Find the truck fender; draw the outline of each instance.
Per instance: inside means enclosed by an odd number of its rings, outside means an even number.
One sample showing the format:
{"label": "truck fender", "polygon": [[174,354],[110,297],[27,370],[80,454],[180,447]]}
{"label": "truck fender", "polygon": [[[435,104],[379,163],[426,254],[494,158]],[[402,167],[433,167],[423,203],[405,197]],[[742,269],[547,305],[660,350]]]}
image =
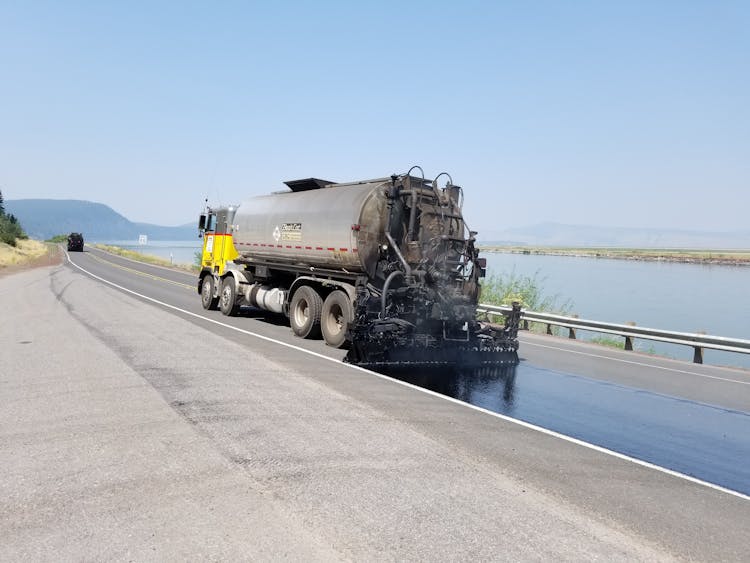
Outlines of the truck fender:
{"label": "truck fender", "polygon": [[235,283],[235,287],[239,295],[242,295],[241,284],[248,284],[252,283],[241,270],[228,269],[222,278],[222,282],[226,279],[231,277]]}
{"label": "truck fender", "polygon": [[[298,276],[292,284],[289,290],[289,296],[291,297],[296,289],[301,285],[308,285],[319,286],[328,288],[332,287],[344,290],[347,294],[352,304],[354,304],[356,295],[356,290],[354,285],[348,283],[335,280],[323,279],[311,276]],[[306,281],[312,283],[302,283]]]}

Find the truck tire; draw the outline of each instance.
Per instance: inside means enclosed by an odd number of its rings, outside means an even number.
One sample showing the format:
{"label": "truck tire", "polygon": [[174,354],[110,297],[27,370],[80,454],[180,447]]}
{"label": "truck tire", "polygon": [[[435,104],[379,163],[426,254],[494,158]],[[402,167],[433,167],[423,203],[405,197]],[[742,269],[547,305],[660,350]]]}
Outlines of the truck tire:
{"label": "truck tire", "polygon": [[349,323],[353,320],[353,308],[350,300],[347,294],[343,291],[339,290],[335,290],[328,295],[323,304],[321,316],[321,331],[326,344],[335,348],[341,348],[346,342],[346,334]]}
{"label": "truck tire", "polygon": [[306,285],[300,287],[294,294],[290,304],[289,315],[291,328],[295,335],[300,337],[310,339],[320,337],[320,322],[322,307],[322,300],[320,296],[312,287]]}
{"label": "truck tire", "polygon": [[224,315],[229,316],[236,316],[239,311],[240,307],[237,296],[236,285],[234,278],[231,275],[224,278],[222,282],[221,293],[219,299],[219,308]]}
{"label": "truck tire", "polygon": [[215,290],[215,282],[212,275],[206,275],[203,279],[201,287],[201,300],[203,308],[207,310],[216,310],[219,298],[214,296]]}

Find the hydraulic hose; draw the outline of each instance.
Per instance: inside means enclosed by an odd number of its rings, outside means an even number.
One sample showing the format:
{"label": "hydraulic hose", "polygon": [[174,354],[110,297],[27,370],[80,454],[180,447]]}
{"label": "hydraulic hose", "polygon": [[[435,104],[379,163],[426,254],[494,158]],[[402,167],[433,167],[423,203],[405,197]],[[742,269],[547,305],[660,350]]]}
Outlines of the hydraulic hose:
{"label": "hydraulic hose", "polygon": [[400,261],[404,267],[405,273],[407,277],[411,277],[411,268],[401,252],[400,249],[393,238],[390,233],[386,231],[385,235],[390,244]]}
{"label": "hydraulic hose", "polygon": [[424,172],[420,166],[414,166],[407,172],[406,176],[409,180],[409,184],[411,188],[411,207],[409,223],[407,235],[407,240],[411,242],[414,240],[414,233],[416,217],[417,192],[410,177],[411,171],[417,168],[422,174],[422,185],[424,185]]}
{"label": "hydraulic hose", "polygon": [[389,289],[392,280],[399,276],[403,277],[405,275],[400,270],[396,270],[387,277],[383,287],[381,298],[381,319],[385,318],[385,314],[387,302],[387,296]]}

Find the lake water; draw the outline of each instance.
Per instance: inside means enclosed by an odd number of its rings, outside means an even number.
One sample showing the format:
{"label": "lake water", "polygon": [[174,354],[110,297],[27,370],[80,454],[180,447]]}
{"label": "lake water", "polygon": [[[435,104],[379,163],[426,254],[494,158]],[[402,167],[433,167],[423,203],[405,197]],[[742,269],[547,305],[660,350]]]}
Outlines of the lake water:
{"label": "lake water", "polygon": [[102,244],[111,245],[145,254],[156,256],[170,260],[175,264],[195,264],[195,253],[201,251],[202,247],[202,239],[195,238],[197,240],[185,241],[150,241],[146,244],[139,244],[138,241],[132,240],[96,241]]}
{"label": "lake water", "polygon": [[[517,275],[537,277],[547,295],[558,295],[558,304],[570,300],[570,311],[581,318],[618,323],[634,322],[639,326],[685,332],[701,332],[721,336],[750,339],[750,266],[724,266],[578,257],[490,253],[486,253],[489,275],[513,272]],[[692,360],[693,348],[641,340],[636,342],[638,349],[660,353],[674,358]],[[704,362],[750,367],[750,355],[727,353],[705,350]]]}
{"label": "lake water", "polygon": [[[557,295],[559,304],[570,301],[570,311],[581,318],[618,323],[634,322],[639,326],[685,332],[700,332],[721,336],[750,339],[750,267],[653,262],[579,257],[486,253],[489,274],[501,274],[512,272],[520,276],[537,277],[545,295]],[[135,241],[101,241],[117,246],[170,259],[175,263],[193,264],[202,244],[201,238],[189,241],[151,241],[141,246]],[[692,360],[693,348],[641,340],[636,342],[636,348],[679,359]],[[750,367],[750,355],[727,353],[706,350],[703,357],[706,363]],[[597,335],[580,332],[579,337],[586,338]]]}

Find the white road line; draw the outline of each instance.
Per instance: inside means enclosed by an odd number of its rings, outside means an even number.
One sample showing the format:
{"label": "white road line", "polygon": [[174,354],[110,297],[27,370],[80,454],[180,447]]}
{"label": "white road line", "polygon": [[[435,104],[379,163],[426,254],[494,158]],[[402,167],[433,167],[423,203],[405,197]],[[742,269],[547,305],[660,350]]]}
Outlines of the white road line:
{"label": "white road line", "polygon": [[281,341],[218,321],[180,308],[144,295],[114,283],[90,272],[72,261],[66,251],[66,256],[69,263],[91,277],[120,290],[161,306],[201,320],[256,338],[329,361],[344,369],[353,369],[430,395],[526,428],[632,463],[718,491],[746,500],[750,500],[750,496],[694,477],[593,444],[520,420],[516,419],[473,405],[461,401],[363,368]]}
{"label": "white road line", "polygon": [[191,290],[195,290],[195,286],[172,280],[158,276],[119,264],[102,258],[91,253],[91,257],[97,261],[104,263],[123,270],[133,272],[134,274],[160,281],[180,286]]}
{"label": "white road line", "polygon": [[646,367],[695,376],[718,380],[745,385],[750,385],[750,381],[744,381],[727,378],[694,372],[642,362],[617,358],[585,352],[568,349],[560,347],[542,344],[525,340],[523,345],[529,345],[586,356],[600,359],[604,359],[642,367]]}
{"label": "white road line", "polygon": [[182,270],[178,268],[180,265],[187,266],[191,265],[187,263],[175,263],[170,267],[137,260],[108,251],[93,245],[88,248],[104,253],[118,258],[138,264],[161,269],[191,276],[195,276],[193,272]]}

